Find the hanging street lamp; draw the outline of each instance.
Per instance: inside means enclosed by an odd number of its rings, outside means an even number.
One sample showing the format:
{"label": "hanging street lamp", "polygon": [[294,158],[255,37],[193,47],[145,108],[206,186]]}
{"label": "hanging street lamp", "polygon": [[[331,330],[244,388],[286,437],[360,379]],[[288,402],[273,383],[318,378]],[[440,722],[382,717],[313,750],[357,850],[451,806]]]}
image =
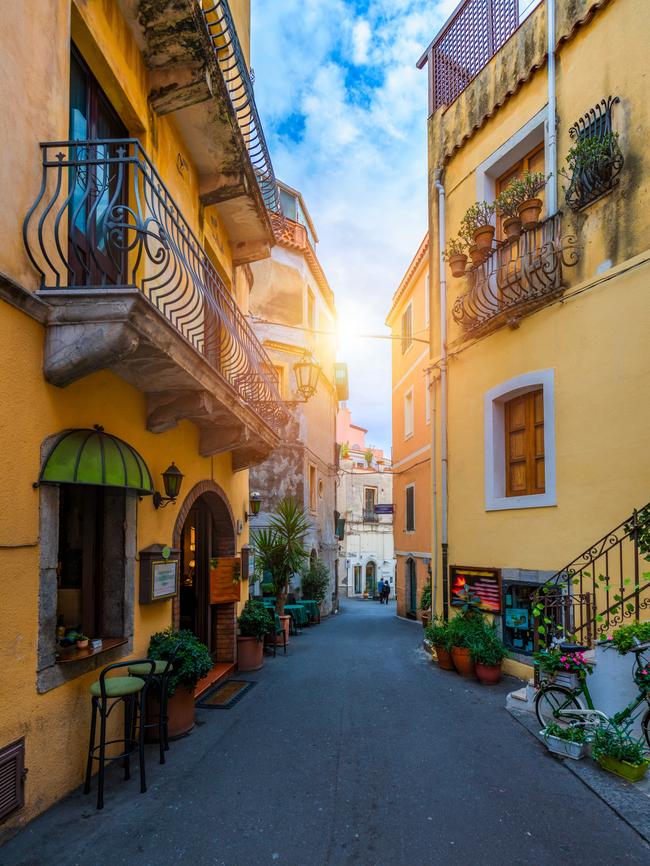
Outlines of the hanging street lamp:
{"label": "hanging street lamp", "polygon": [[301,359],[294,365],[294,369],[297,385],[297,390],[305,402],[315,395],[320,374],[321,368],[310,352],[306,351]]}
{"label": "hanging street lamp", "polygon": [[247,522],[251,516],[256,516],[259,514],[261,506],[261,497],[260,493],[256,492],[251,492],[249,498],[249,505],[250,511],[245,511],[244,514],[245,521]]}

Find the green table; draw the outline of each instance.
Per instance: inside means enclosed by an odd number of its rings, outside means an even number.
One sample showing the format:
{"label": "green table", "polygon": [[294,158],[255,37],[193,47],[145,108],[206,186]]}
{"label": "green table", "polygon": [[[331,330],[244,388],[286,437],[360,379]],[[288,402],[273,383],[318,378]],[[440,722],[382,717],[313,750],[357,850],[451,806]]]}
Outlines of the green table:
{"label": "green table", "polygon": [[305,599],[301,599],[299,603],[305,607],[312,621],[316,622],[320,622],[320,611],[319,606],[317,601]]}
{"label": "green table", "polygon": [[296,629],[309,624],[309,615],[306,608],[303,604],[285,604],[284,609],[285,614],[288,613],[292,618]]}

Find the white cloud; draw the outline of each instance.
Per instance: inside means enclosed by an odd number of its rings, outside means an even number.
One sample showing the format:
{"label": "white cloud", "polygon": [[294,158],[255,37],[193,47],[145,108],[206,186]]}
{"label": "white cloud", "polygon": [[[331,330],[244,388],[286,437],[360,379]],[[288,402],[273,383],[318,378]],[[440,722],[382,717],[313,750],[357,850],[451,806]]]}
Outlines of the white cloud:
{"label": "white cloud", "polygon": [[[358,333],[388,334],[383,324],[395,290],[426,229],[427,173],[426,151],[427,73],[414,68],[417,60],[456,3],[456,0],[373,0],[360,16],[353,0],[253,0],[252,49],[256,97],[277,176],[302,191],[320,236],[318,253],[336,297],[339,317],[352,320]],[[356,423],[369,428],[369,442],[389,447],[391,406],[390,341],[359,340],[341,347],[339,357],[350,365],[351,406]]]}

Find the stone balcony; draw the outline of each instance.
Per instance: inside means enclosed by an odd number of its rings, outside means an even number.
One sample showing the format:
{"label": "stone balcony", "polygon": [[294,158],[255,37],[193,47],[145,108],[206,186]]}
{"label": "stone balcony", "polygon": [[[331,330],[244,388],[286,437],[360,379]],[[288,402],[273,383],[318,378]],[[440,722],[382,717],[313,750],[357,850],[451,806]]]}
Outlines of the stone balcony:
{"label": "stone balcony", "polygon": [[62,387],[96,371],[108,368],[146,394],[148,407],[147,428],[155,433],[171,428],[184,418],[192,421],[200,430],[200,451],[204,456],[232,450],[234,469],[241,469],[265,459],[276,444],[285,413],[272,363],[137,140],[129,139],[42,144],[43,176],[41,190],[24,223],[24,238],[29,258],[40,275],[40,287],[35,296],[47,305],[44,375],[49,382]]}
{"label": "stone balcony", "polygon": [[117,0],[122,12],[142,52],[149,75],[149,102],[158,115],[172,114],[199,173],[201,201],[206,205],[215,205],[230,238],[234,265],[244,264],[269,256],[273,236],[267,212],[279,210],[279,196],[269,153],[255,103],[251,81],[227,0]]}

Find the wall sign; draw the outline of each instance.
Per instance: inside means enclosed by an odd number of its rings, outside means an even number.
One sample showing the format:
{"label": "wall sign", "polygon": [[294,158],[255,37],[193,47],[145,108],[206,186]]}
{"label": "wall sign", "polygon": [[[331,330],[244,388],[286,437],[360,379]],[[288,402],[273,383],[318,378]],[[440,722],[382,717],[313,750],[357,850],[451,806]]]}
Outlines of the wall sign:
{"label": "wall sign", "polygon": [[215,604],[240,601],[240,583],[242,572],[240,557],[223,557],[210,559],[210,604]]}
{"label": "wall sign", "polygon": [[450,566],[450,599],[452,606],[457,593],[463,590],[466,585],[477,596],[481,599],[480,609],[486,612],[501,614],[501,574],[499,569],[485,569],[470,567]]}
{"label": "wall sign", "polygon": [[139,592],[139,598],[140,604],[148,604],[173,598],[179,593],[179,560],[180,550],[167,545],[153,544],[139,552],[140,569]]}
{"label": "wall sign", "polygon": [[375,504],[374,509],[374,513],[378,515],[384,514],[385,515],[392,515],[394,512],[394,506],[391,502],[390,504]]}

